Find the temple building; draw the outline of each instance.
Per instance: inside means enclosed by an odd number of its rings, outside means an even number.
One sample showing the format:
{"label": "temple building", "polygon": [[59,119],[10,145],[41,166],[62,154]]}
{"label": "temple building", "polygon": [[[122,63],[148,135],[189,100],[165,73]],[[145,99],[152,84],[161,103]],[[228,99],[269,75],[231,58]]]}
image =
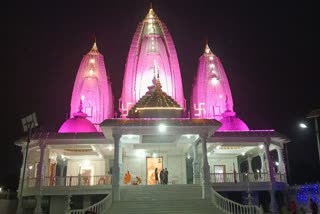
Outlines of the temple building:
{"label": "temple building", "polygon": [[[244,121],[237,117],[233,109],[233,99],[227,75],[219,58],[212,52],[207,43],[200,58],[189,106],[186,105],[178,59],[174,43],[166,26],[151,8],[146,16],[138,26],[132,40],[125,68],[121,95],[118,108],[122,115],[115,118],[110,77],[113,72],[107,73],[102,54],[98,50],[96,41],[89,53],[83,57],[71,92],[70,117],[57,128],[57,132],[38,132],[33,134],[28,148],[26,138],[16,142],[22,149],[23,155],[28,159],[22,167],[19,186],[20,204],[17,213],[85,213],[90,210],[99,213],[246,213],[259,214],[265,212],[276,213],[278,208],[285,199],[285,192],[288,187],[283,147],[291,140],[274,130],[255,130],[248,127]],[[160,173],[162,169],[168,171],[168,175]]]}

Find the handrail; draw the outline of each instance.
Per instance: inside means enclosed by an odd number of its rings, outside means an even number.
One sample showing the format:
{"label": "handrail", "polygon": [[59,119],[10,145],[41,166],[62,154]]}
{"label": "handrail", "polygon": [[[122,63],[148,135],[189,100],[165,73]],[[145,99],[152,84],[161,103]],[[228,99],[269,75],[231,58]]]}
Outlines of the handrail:
{"label": "handrail", "polygon": [[[78,175],[76,176],[64,176],[46,177],[42,177],[41,181],[41,185],[44,187],[63,186],[61,187],[80,186],[90,186],[107,185],[111,185],[111,181],[112,177],[111,175],[102,175],[86,176],[82,176]],[[26,178],[25,181],[25,186],[26,188],[35,187],[36,179],[37,178]]]}
{"label": "handrail", "polygon": [[83,209],[71,210],[66,213],[69,214],[83,214],[90,213],[99,214],[106,213],[107,210],[110,209],[110,208],[112,204],[112,194],[108,194],[106,197],[97,203],[92,205],[88,207]]}
{"label": "handrail", "polygon": [[[210,178],[212,183],[237,183],[256,182],[270,182],[270,178],[268,173],[210,173]],[[278,182],[282,182],[287,183],[286,176],[284,173],[276,173],[275,176],[275,180]]]}
{"label": "handrail", "polygon": [[229,214],[262,214],[264,213],[262,207],[259,208],[258,206],[254,205],[243,205],[233,201],[229,200],[229,199],[222,196],[217,192],[213,189],[211,187],[211,199],[214,205],[223,212]]}

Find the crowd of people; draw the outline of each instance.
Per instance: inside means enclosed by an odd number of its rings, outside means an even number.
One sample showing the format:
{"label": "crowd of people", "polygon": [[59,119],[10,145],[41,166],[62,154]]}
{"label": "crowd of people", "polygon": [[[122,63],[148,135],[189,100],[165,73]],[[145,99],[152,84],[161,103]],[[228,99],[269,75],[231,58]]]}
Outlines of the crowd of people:
{"label": "crowd of people", "polygon": [[[168,184],[168,172],[167,168],[161,170],[159,174],[158,172],[158,168],[155,168],[155,178],[156,184]],[[160,181],[159,179],[160,177]]]}

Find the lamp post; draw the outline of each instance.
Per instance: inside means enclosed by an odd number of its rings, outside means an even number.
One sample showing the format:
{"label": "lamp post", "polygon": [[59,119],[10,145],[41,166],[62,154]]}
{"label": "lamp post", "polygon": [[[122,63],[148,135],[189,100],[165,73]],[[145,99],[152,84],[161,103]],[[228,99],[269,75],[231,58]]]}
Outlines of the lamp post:
{"label": "lamp post", "polygon": [[319,134],[318,123],[317,119],[320,115],[320,109],[318,109],[311,111],[307,116],[307,118],[314,118],[315,126],[316,135],[317,143],[318,150],[319,160],[320,162],[320,143]]}
{"label": "lamp post", "polygon": [[22,207],[24,183],[27,161],[29,146],[31,138],[32,129],[38,126],[36,115],[37,114],[33,113],[21,119],[22,124],[24,131],[28,133],[27,138],[27,142],[25,152],[24,159],[22,164],[23,168],[20,187],[19,195],[19,199],[17,211],[17,214],[19,214],[23,213],[23,207]]}

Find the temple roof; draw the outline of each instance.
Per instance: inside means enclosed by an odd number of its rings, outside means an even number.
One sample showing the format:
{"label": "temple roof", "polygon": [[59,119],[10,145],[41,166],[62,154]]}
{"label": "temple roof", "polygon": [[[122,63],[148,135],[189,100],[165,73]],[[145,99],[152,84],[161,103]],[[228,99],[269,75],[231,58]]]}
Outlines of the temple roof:
{"label": "temple roof", "polygon": [[170,118],[162,119],[154,118],[150,119],[150,118],[145,119],[141,118],[133,118],[131,119],[108,119],[104,121],[100,124],[101,127],[106,126],[149,126],[157,126],[160,124],[164,123],[168,126],[221,126],[220,122],[216,121],[217,120],[203,119],[198,119],[180,118],[178,119],[174,118]]}
{"label": "temple roof", "polygon": [[162,87],[159,79],[159,75],[158,73],[157,79],[154,78],[153,85],[148,87],[149,91],[142,97],[140,99],[132,108],[129,112],[129,117],[135,117],[138,112],[139,111],[144,109],[155,110],[183,110],[180,106],[173,98],[162,91]]}

